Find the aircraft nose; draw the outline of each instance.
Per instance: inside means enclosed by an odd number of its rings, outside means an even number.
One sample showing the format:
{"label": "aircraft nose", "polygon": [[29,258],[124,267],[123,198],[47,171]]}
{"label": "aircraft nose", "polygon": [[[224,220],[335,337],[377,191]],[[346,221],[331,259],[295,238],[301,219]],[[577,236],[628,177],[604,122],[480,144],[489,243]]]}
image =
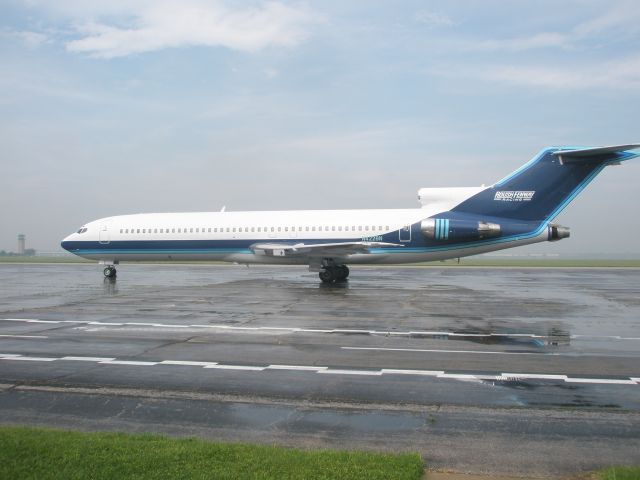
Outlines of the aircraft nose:
{"label": "aircraft nose", "polygon": [[66,250],[69,251],[70,251],[71,247],[71,240],[74,234],[70,234],[61,241],[61,247]]}

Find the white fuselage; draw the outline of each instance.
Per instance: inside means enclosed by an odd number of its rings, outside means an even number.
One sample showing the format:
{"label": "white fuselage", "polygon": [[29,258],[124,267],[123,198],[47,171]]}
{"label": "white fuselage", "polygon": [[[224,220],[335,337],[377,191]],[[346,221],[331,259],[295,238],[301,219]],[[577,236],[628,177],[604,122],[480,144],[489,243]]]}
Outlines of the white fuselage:
{"label": "white fuselage", "polygon": [[[298,244],[353,241],[383,241],[398,244],[396,249],[373,249],[368,253],[355,253],[340,257],[342,261],[357,264],[407,263],[461,257],[547,240],[546,230],[536,237],[505,243],[489,244],[449,250],[435,250],[415,247],[410,227],[449,206],[439,203],[436,208],[425,207],[410,209],[321,210],[225,212],[135,214],[103,218],[86,224],[80,231],[65,238],[63,244],[80,242],[87,245],[71,252],[83,257],[108,263],[131,260],[215,260],[241,263],[308,264],[310,258],[304,255],[286,256],[260,255],[250,249],[251,245],[267,242]],[[116,244],[132,247],[112,250],[108,246]],[[457,204],[461,199],[453,197],[448,203]]]}

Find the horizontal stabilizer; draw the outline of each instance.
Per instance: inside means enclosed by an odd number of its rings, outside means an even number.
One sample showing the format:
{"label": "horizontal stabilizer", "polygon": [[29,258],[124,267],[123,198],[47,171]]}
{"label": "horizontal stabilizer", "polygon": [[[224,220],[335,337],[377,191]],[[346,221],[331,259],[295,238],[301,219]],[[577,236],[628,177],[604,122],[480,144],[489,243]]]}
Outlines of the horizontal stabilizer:
{"label": "horizontal stabilizer", "polygon": [[640,144],[630,144],[626,145],[621,145],[601,147],[584,148],[565,150],[558,150],[552,154],[558,156],[566,162],[577,161],[590,157],[607,156],[611,155],[611,156],[635,149],[640,148]]}

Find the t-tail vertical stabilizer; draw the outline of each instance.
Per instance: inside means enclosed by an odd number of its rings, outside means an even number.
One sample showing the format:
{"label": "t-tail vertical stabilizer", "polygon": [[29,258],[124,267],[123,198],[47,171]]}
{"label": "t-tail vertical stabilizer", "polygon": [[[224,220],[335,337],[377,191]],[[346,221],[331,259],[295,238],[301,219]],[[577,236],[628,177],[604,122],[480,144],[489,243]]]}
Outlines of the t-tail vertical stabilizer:
{"label": "t-tail vertical stabilizer", "polygon": [[640,154],[629,151],[640,148],[640,144],[589,148],[563,147],[550,147],[545,149],[529,162],[492,186],[478,193],[451,209],[452,212],[527,221],[549,222],[559,214],[595,177],[604,167],[640,156]]}

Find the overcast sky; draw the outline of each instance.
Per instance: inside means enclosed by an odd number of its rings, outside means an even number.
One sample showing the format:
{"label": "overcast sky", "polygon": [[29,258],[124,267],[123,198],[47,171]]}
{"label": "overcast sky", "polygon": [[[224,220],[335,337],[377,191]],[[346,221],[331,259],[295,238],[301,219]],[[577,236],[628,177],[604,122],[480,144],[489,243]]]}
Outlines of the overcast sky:
{"label": "overcast sky", "polygon": [[[26,233],[28,246],[43,251],[57,251],[60,239],[87,221],[110,215],[141,212],[231,210],[416,207],[419,187],[490,185],[521,165],[547,145],[600,145],[640,142],[640,10],[636,1],[356,1],[295,2],[167,0],[0,0],[0,249],[17,250],[16,234]],[[553,253],[620,252],[640,255],[640,160],[607,169],[558,219],[572,228],[572,239],[544,247]]]}

